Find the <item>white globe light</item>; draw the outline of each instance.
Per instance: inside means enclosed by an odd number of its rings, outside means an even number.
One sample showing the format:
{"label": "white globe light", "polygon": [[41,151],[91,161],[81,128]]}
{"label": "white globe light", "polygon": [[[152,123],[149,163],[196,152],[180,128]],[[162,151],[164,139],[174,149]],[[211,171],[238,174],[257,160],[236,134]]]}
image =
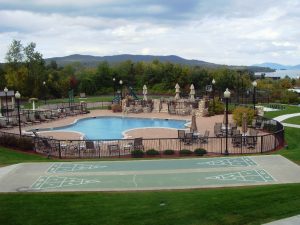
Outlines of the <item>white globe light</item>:
{"label": "white globe light", "polygon": [[230,92],[228,88],[226,88],[226,91],[224,93],[224,98],[230,98],[231,93]]}

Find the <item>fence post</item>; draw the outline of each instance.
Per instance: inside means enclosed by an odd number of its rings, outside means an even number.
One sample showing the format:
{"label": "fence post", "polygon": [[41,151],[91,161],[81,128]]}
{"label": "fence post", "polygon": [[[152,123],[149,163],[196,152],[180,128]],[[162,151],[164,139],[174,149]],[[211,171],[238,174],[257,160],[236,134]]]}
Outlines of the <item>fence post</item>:
{"label": "fence post", "polygon": [[61,145],[60,140],[58,141],[59,147],[58,151],[59,149],[59,157],[61,160]]}
{"label": "fence post", "polygon": [[221,154],[223,154],[223,137],[221,137]]}
{"label": "fence post", "polygon": [[264,141],[263,136],[261,136],[261,153],[263,153],[263,143],[264,145],[263,141],[263,139]]}

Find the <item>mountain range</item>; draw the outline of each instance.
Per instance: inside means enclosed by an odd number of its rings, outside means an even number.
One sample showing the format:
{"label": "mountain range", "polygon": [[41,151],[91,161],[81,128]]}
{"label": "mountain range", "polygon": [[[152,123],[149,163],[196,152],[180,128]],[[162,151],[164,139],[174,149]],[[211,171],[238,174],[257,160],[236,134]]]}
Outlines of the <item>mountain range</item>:
{"label": "mountain range", "polygon": [[300,70],[300,64],[298,65],[290,66],[292,65],[284,65],[276,63],[266,62],[264,63],[259,64],[255,64],[252,66],[264,67],[268,67],[272,69],[279,70]]}
{"label": "mountain range", "polygon": [[112,64],[128,60],[130,60],[133,62],[137,62],[142,61],[147,62],[151,62],[154,60],[158,60],[162,62],[169,62],[179,64],[194,66],[198,66],[208,68],[214,68],[227,67],[231,69],[247,69],[253,72],[270,72],[274,71],[274,70],[260,66],[241,66],[227,65],[217,64],[199,60],[193,60],[187,59],[174,55],[163,56],[147,55],[137,55],[125,54],[109,56],[99,56],[85,55],[76,54],[68,56],[60,57],[47,58],[45,63],[49,63],[51,61],[55,61],[59,66],[63,66],[71,63],[78,62],[84,65],[89,67],[93,67],[97,66],[99,62],[103,61],[107,61],[107,62]]}

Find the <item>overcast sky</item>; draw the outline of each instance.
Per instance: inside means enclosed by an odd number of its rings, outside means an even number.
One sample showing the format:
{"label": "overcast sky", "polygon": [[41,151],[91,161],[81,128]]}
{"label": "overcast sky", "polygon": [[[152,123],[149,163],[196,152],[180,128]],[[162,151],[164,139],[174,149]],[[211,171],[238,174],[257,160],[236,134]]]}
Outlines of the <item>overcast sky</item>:
{"label": "overcast sky", "polygon": [[37,45],[37,50],[43,54],[44,58],[74,54],[108,55],[125,54],[176,55],[189,59],[195,59],[224,64],[245,65],[266,62],[274,62],[286,64],[300,64],[300,0],[145,0],[0,0],[0,61],[3,62],[9,46],[13,39],[21,40],[24,45],[34,41]]}

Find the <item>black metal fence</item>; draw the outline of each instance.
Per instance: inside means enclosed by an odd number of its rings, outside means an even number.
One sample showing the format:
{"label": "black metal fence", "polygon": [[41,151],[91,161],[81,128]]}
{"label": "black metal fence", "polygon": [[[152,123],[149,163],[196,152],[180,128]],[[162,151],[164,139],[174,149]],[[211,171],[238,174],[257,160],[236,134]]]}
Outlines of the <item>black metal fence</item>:
{"label": "black metal fence", "polygon": [[[228,137],[226,146],[226,137],[193,138],[191,142],[186,142],[179,138],[162,138],[142,139],[142,143],[138,147],[139,150],[146,151],[150,149],[154,149],[160,152],[161,156],[165,150],[173,150],[178,153],[180,150],[187,149],[193,151],[198,148],[205,149],[208,153],[221,154],[225,154],[226,148],[229,154],[256,154],[269,152],[280,148],[284,146],[284,129],[282,124],[274,120],[261,117],[256,117],[254,125],[262,131],[263,135],[253,136],[242,136],[239,145],[235,145],[235,137]],[[29,136],[22,135],[22,137],[16,134],[5,132],[0,132],[0,144],[4,146],[22,148],[25,144],[27,150],[31,147],[37,152],[48,156],[62,158],[93,158],[116,157],[122,157],[130,155],[132,150],[136,150],[135,139],[95,140],[60,140],[37,136]],[[250,146],[247,139],[254,139]]]}

